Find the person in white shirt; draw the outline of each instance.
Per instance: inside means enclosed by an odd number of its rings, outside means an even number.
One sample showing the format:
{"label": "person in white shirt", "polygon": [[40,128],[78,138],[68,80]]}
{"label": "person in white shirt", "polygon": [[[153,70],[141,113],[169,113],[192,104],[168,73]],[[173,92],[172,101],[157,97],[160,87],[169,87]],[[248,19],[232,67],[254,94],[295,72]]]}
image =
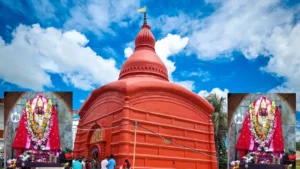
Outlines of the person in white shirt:
{"label": "person in white shirt", "polygon": [[108,161],[109,157],[108,156],[103,160],[101,162],[101,169],[107,169],[108,165]]}

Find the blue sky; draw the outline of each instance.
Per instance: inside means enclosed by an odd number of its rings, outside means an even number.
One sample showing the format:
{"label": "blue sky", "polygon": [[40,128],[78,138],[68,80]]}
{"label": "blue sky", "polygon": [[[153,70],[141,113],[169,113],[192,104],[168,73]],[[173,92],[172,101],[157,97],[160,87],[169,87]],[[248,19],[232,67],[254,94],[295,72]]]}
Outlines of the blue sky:
{"label": "blue sky", "polygon": [[[215,92],[222,96],[226,96],[227,92],[300,92],[300,52],[299,48],[300,38],[300,5],[292,1],[267,0],[263,1],[229,0],[182,1],[124,0],[116,1],[100,0],[80,0],[76,1],[66,0],[49,1],[51,0],[30,0],[21,1],[13,0],[1,0],[0,5],[0,97],[3,97],[3,91],[41,90],[58,91],[73,91],[74,101],[73,100],[74,109],[78,110],[92,90],[117,79],[122,64],[132,52],[134,39],[139,30],[142,23],[142,14],[136,12],[139,7],[147,6],[148,22],[157,41],[156,50],[158,54],[167,66],[171,80],[198,94],[204,96],[211,92]],[[296,110],[300,110],[300,105],[298,101]],[[300,120],[300,115],[296,118]]]}

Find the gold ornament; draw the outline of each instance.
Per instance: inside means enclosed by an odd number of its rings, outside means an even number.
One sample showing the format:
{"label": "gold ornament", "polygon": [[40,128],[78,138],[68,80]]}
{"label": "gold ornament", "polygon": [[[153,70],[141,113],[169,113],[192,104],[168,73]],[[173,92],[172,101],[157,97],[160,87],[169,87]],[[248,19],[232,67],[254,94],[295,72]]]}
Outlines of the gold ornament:
{"label": "gold ornament", "polygon": [[[273,100],[272,105],[270,111],[266,117],[258,115],[258,119],[256,116],[257,113],[254,108],[253,103],[250,106],[250,113],[250,117],[254,132],[256,136],[256,138],[258,138],[262,141],[266,140],[271,132],[273,127],[273,125],[272,121],[274,120],[275,112],[273,106],[275,106],[275,102]],[[261,102],[260,107],[260,109],[265,108],[265,109],[267,108],[266,101],[264,98]],[[262,124],[259,122],[259,118],[266,120],[266,122]]]}
{"label": "gold ornament", "polygon": [[102,131],[101,129],[96,129],[98,130],[95,130],[91,138],[91,142],[90,140],[91,143],[96,143],[102,141],[103,138]]}
{"label": "gold ornament", "polygon": [[[30,102],[28,102],[29,106],[30,107],[26,109],[26,113],[27,117],[28,127],[32,129],[30,131],[32,136],[34,135],[37,139],[41,139],[43,138],[46,131],[46,128],[49,126],[51,117],[52,106],[48,104],[45,114],[36,114],[33,112],[32,111],[31,107]],[[37,101],[36,107],[35,109],[39,108],[37,107],[43,107],[44,109],[44,103],[42,99],[42,97],[39,97]],[[40,120],[42,117],[43,119],[41,124],[40,124],[35,120],[38,116]]]}

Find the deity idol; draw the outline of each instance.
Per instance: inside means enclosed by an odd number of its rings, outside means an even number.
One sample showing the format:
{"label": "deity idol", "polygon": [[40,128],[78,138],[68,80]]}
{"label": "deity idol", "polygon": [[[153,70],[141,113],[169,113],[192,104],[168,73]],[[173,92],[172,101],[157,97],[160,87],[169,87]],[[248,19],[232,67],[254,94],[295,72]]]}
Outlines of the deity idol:
{"label": "deity idol", "polygon": [[240,154],[241,159],[245,155],[250,152],[261,152],[276,153],[281,154],[284,150],[284,142],[282,134],[281,119],[279,110],[276,106],[274,101],[269,100],[266,96],[262,96],[251,104],[244,120],[240,135],[236,146],[236,150],[241,153]]}
{"label": "deity idol", "polygon": [[25,151],[30,150],[38,152],[47,152],[45,151],[51,152],[51,151],[55,152],[59,152],[60,148],[60,139],[59,135],[57,115],[55,107],[52,105],[52,101],[47,99],[42,95],[38,95],[37,97],[27,102],[26,106],[23,111],[19,125],[12,147],[13,149],[17,150],[17,157]]}

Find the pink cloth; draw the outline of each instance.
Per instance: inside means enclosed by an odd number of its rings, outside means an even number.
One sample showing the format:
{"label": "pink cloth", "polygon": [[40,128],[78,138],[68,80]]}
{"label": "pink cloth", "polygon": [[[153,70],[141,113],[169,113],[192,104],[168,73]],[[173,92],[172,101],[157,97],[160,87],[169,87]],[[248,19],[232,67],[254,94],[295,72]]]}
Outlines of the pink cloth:
{"label": "pink cloth", "polygon": [[[250,116],[249,112],[248,112],[244,120],[240,135],[236,145],[236,149],[239,153],[240,151],[240,158],[241,158],[248,153],[252,151],[256,151],[258,147],[254,141],[254,137],[253,139],[252,136],[249,126],[250,120]],[[284,151],[284,142],[282,134],[282,126],[281,122],[280,113],[277,107],[276,108],[275,113],[277,126],[275,129],[275,131],[272,140],[271,139],[270,151],[276,153],[283,153]],[[256,100],[254,103],[255,106],[256,102]]]}
{"label": "pink cloth", "polygon": [[[12,148],[16,150],[17,152],[16,157],[18,158],[20,154],[21,154],[26,150],[33,150],[34,143],[32,142],[31,141],[30,136],[27,129],[26,118],[26,110],[25,107],[19,124],[19,126],[17,132],[12,145]],[[47,147],[49,151],[60,151],[60,139],[58,126],[58,122],[56,110],[54,106],[52,108],[52,114],[51,116],[53,123],[49,137],[47,141]]]}

